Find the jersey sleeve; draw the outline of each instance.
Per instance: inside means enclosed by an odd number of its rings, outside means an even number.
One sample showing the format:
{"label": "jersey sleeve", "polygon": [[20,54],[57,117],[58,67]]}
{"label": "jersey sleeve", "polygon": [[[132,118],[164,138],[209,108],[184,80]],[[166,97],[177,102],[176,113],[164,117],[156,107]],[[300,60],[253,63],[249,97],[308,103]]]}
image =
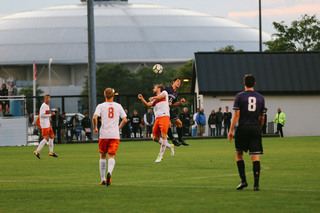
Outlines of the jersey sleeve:
{"label": "jersey sleeve", "polygon": [[238,111],[236,110],[240,110],[240,96],[238,95],[237,94],[234,101],[233,110]]}
{"label": "jersey sleeve", "polygon": [[120,118],[128,117],[127,116],[127,115],[124,110],[122,106],[119,104],[120,112]]}
{"label": "jersey sleeve", "polygon": [[99,116],[100,118],[101,116],[101,110],[100,103],[96,108],[95,112],[94,113],[94,114]]}

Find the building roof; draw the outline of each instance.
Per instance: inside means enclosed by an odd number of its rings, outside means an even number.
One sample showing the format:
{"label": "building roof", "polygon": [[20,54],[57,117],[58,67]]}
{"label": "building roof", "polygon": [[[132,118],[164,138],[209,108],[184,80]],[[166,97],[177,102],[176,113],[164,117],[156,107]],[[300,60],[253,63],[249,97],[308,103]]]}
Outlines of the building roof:
{"label": "building roof", "polygon": [[320,94],[320,52],[255,52],[229,53],[207,52],[196,52],[195,57],[194,73],[198,82],[200,94],[223,94],[239,92],[243,90],[243,78],[245,74],[253,74],[256,78],[256,83],[255,90],[265,94],[298,94],[296,93]]}
{"label": "building roof", "polygon": [[[259,31],[227,19],[188,10],[171,8],[148,4],[134,4],[119,2],[94,2],[94,9],[95,21],[96,63],[131,62],[182,62],[192,59],[195,51],[213,51],[232,44],[236,49],[251,51],[259,50]],[[12,15],[0,18],[0,53],[0,65],[31,64],[34,59],[39,63],[48,63],[48,59],[52,57],[55,64],[66,64],[87,63],[88,59],[87,42],[87,11],[86,2],[73,5],[67,5],[17,13]],[[263,32],[263,41],[272,39],[269,34]]]}

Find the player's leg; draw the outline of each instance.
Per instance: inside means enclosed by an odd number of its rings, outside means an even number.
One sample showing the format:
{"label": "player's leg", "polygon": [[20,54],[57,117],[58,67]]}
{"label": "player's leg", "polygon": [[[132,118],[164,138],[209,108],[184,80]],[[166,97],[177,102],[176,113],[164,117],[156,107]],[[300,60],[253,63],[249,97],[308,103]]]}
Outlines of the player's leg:
{"label": "player's leg", "polygon": [[55,157],[59,157],[54,153],[53,149],[54,145],[54,137],[55,139],[54,132],[53,133],[52,128],[50,128],[49,133],[49,143],[48,141],[49,147],[49,156]]}
{"label": "player's leg", "polygon": [[99,151],[100,155],[99,166],[101,180],[100,185],[105,185],[106,183],[106,158],[107,152],[108,140],[106,139],[99,139]]}
{"label": "player's leg", "polygon": [[236,159],[238,171],[239,175],[241,179],[241,183],[238,185],[237,190],[241,190],[246,187],[248,186],[246,179],[245,168],[245,164],[243,158],[243,151],[237,151],[236,154]]}
{"label": "player's leg", "polygon": [[107,177],[106,184],[107,186],[111,185],[111,179],[112,173],[114,169],[115,163],[115,154],[113,154],[109,153],[108,156],[108,168]]}
{"label": "player's leg", "polygon": [[251,155],[251,157],[253,164],[254,181],[254,189],[255,191],[259,191],[259,184],[260,168],[260,162],[259,155]]}
{"label": "player's leg", "polygon": [[178,135],[178,140],[181,144],[185,146],[189,146],[189,144],[188,144],[182,139],[183,135],[182,123],[180,119],[176,119],[175,121],[174,119],[174,123],[176,126],[177,131]]}
{"label": "player's leg", "polygon": [[37,157],[38,158],[40,159],[40,152],[44,146],[45,145],[48,143],[49,139],[49,128],[46,128],[42,129],[42,134],[43,138],[41,142],[39,144],[37,148],[34,152],[34,153]]}
{"label": "player's leg", "polygon": [[167,135],[170,124],[170,118],[166,116],[164,117],[162,117],[158,118],[158,125],[159,127],[162,140],[159,142],[161,142],[161,146],[159,154],[155,162],[161,162],[164,153],[166,148],[167,139]]}

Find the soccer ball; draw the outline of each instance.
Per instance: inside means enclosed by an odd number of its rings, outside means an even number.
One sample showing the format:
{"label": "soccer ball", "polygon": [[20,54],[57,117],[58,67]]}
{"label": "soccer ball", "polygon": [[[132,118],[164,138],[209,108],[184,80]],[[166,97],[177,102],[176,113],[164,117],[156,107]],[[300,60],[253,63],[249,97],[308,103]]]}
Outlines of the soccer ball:
{"label": "soccer ball", "polygon": [[162,65],[158,64],[155,64],[153,67],[153,69],[154,73],[159,74],[161,74],[163,70],[163,69]]}

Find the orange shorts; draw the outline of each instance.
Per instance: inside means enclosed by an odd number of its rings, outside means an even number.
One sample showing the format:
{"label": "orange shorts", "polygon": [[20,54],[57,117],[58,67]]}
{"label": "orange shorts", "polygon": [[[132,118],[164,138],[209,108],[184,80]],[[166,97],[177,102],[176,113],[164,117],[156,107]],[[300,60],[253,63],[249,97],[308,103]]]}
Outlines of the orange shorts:
{"label": "orange shorts", "polygon": [[120,139],[99,139],[99,152],[101,153],[116,154],[118,147],[119,147]]}
{"label": "orange shorts", "polygon": [[156,119],[154,124],[153,131],[153,136],[161,136],[161,132],[168,133],[168,129],[170,125],[170,117],[168,116],[162,116],[164,117],[160,117]]}
{"label": "orange shorts", "polygon": [[42,136],[47,136],[54,135],[54,133],[51,126],[48,128],[43,128],[42,131]]}

